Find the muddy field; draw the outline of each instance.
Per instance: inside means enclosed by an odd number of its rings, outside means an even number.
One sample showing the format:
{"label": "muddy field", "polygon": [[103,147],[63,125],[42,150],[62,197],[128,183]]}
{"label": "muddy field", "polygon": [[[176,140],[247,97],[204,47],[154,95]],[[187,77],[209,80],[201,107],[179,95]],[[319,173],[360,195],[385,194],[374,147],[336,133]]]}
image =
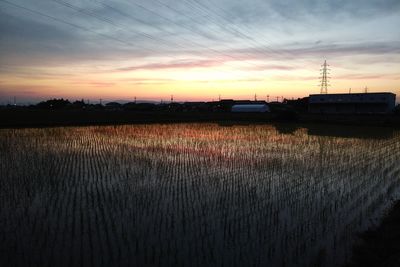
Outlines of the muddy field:
{"label": "muddy field", "polygon": [[34,129],[0,129],[0,266],[311,266],[336,266],[345,263],[351,256],[351,248],[357,233],[366,229],[379,220],[383,212],[398,195],[400,187],[400,132],[382,128],[382,135],[365,136],[363,128],[354,130],[352,136],[316,134],[302,128],[288,129],[265,125],[240,125],[222,126],[214,124],[156,124],[152,125],[69,127]]}

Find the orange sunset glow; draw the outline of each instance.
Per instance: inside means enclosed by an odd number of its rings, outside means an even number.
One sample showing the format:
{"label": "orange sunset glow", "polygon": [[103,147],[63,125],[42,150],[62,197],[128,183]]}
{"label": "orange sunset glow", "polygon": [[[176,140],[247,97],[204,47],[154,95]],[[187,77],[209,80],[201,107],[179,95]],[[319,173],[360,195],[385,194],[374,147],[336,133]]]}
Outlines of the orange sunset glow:
{"label": "orange sunset glow", "polygon": [[[208,101],[219,98],[253,99],[255,94],[260,99],[281,97],[296,98],[319,92],[320,66],[326,58],[331,69],[330,93],[363,92],[366,86],[369,91],[400,93],[400,59],[399,52],[400,36],[392,34],[400,20],[394,8],[378,7],[374,5],[364,5],[363,11],[354,12],[358,6],[349,3],[342,7],[331,4],[301,7],[294,3],[289,15],[283,13],[277,0],[269,2],[255,1],[252,5],[239,1],[223,1],[198,3],[186,1],[117,1],[106,4],[100,1],[65,1],[51,0],[34,3],[24,0],[12,1],[1,1],[1,27],[0,102],[5,103],[16,97],[23,102],[33,102],[51,98],[88,99],[93,101],[104,100],[130,100],[134,98],[155,101],[168,100],[172,94],[177,101]],[[326,22],[325,16],[335,10],[335,16]]]}

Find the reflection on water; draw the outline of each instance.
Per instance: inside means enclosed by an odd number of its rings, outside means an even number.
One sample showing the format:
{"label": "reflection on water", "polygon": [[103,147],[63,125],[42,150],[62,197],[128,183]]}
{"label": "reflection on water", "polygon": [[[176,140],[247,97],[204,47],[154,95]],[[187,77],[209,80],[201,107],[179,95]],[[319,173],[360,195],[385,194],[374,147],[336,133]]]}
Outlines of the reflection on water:
{"label": "reflection on water", "polygon": [[302,125],[293,123],[282,123],[280,124],[276,124],[274,125],[278,132],[282,134],[292,134],[298,130],[302,128],[307,129],[307,134],[315,136],[334,137],[349,138],[372,139],[388,139],[393,138],[398,130],[394,129],[390,127],[366,126],[335,125],[329,124],[306,124]]}
{"label": "reflection on water", "polygon": [[104,127],[79,127],[44,129],[0,130],[0,172],[0,263],[17,266],[79,266],[183,265],[188,266],[309,266],[313,264],[324,266],[335,266],[349,258],[355,234],[369,225],[390,202],[400,186],[399,174],[400,134],[395,131],[376,131],[382,136],[366,136],[354,128],[328,134],[326,125],[307,129],[291,125],[270,126],[266,125],[234,125],[227,127],[210,124],[179,124],[175,125],[147,125]]}
{"label": "reflection on water", "polygon": [[350,138],[373,139],[389,139],[394,137],[396,133],[395,129],[388,127],[383,127],[363,126],[355,127],[343,125],[339,126],[340,125],[323,125],[325,126],[317,125],[308,126],[308,134],[311,135],[326,136],[335,137]]}

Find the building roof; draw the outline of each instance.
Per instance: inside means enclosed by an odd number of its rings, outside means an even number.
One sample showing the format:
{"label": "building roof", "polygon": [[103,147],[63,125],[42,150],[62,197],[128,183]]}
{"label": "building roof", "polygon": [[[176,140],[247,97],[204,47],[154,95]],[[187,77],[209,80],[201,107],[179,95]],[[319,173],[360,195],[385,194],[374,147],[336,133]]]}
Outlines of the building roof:
{"label": "building roof", "polygon": [[342,103],[386,103],[395,100],[396,95],[390,92],[381,92],[377,93],[350,93],[344,94],[316,94],[310,95],[309,102],[310,104],[335,103],[337,104]]}

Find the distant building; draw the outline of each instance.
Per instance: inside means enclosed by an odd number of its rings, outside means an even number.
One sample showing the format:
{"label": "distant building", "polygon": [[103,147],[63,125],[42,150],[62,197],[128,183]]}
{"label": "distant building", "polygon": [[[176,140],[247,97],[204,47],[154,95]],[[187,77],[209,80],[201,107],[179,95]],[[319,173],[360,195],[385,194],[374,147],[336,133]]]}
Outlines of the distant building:
{"label": "distant building", "polygon": [[340,114],[357,114],[380,113],[388,113],[393,111],[395,107],[395,103],[396,95],[388,92],[382,93],[363,93],[341,94],[326,94],[310,95],[309,100],[308,109],[310,113]]}
{"label": "distant building", "polygon": [[270,112],[268,105],[264,104],[238,104],[232,106],[231,111],[236,113],[243,112],[258,112],[256,113]]}

